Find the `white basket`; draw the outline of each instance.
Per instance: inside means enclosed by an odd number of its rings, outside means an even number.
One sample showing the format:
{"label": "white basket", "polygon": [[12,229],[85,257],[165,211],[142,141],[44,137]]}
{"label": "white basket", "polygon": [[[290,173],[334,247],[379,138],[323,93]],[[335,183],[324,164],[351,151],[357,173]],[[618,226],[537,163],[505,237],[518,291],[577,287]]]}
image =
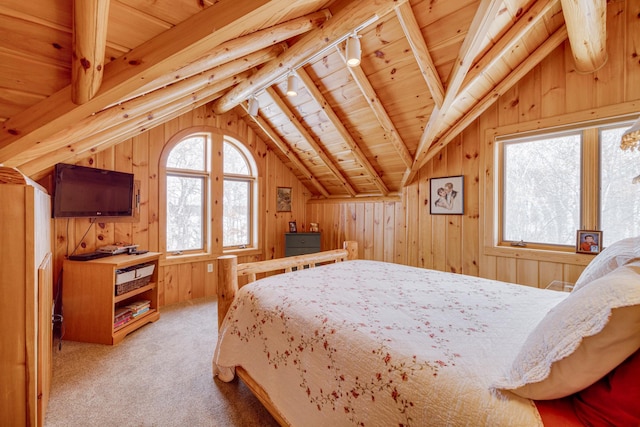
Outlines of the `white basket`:
{"label": "white basket", "polygon": [[133,280],[152,275],[154,271],[155,264],[147,264],[149,265],[134,266],[129,269],[121,270],[116,273],[116,286]]}

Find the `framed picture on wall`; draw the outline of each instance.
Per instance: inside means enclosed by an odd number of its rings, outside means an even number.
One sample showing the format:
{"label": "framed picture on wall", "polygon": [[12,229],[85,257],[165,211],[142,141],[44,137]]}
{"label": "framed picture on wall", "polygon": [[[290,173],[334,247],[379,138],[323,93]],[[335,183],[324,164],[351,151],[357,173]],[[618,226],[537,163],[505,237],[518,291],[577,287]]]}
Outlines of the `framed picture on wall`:
{"label": "framed picture on wall", "polygon": [[582,230],[577,230],[576,251],[577,253],[598,254],[602,249],[602,231]]}
{"label": "framed picture on wall", "polygon": [[455,176],[435,178],[430,178],[430,214],[435,215],[441,214],[448,215],[462,215],[464,212],[464,176]]}
{"label": "framed picture on wall", "polygon": [[289,232],[292,233],[297,233],[297,228],[296,221],[290,221],[289,224]]}
{"label": "framed picture on wall", "polygon": [[292,187],[277,187],[276,200],[276,212],[291,212],[291,199]]}

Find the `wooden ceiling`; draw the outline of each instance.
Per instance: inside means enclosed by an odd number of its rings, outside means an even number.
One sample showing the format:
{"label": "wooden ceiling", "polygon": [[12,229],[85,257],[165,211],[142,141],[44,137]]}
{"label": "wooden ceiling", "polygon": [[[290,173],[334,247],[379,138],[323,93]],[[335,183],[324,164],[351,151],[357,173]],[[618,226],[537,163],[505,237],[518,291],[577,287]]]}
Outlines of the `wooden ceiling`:
{"label": "wooden ceiling", "polygon": [[[0,163],[37,178],[59,162],[72,163],[90,153],[112,146],[195,107],[208,104],[215,114],[235,110],[271,147],[316,197],[388,196],[399,192],[428,160],[568,37],[578,71],[591,72],[606,62],[605,1],[577,2],[570,0],[174,0],[3,0],[0,14],[0,122]],[[346,38],[356,30],[362,45],[362,63],[357,67],[346,66],[344,47]],[[299,87],[297,96],[286,96],[286,76],[294,73]],[[256,117],[247,114],[247,100],[254,95],[260,104]]]}

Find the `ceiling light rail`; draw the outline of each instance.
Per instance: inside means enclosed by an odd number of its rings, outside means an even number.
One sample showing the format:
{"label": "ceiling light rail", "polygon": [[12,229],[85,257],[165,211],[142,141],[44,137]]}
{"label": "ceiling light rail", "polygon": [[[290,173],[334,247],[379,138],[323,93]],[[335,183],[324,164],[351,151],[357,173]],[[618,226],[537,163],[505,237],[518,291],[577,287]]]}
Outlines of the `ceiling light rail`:
{"label": "ceiling light rail", "polygon": [[296,70],[310,63],[320,57],[324,56],[327,52],[346,40],[346,53],[348,60],[348,66],[353,67],[360,65],[361,53],[360,35],[357,33],[375,22],[380,18],[376,13],[370,19],[359,25],[352,31],[338,38],[304,61],[288,69],[287,72],[280,74],[255,90],[248,100],[249,104],[249,114],[255,117],[258,114],[259,104],[257,96],[273,85],[286,79],[287,83],[287,96],[296,96],[298,93],[298,78]]}

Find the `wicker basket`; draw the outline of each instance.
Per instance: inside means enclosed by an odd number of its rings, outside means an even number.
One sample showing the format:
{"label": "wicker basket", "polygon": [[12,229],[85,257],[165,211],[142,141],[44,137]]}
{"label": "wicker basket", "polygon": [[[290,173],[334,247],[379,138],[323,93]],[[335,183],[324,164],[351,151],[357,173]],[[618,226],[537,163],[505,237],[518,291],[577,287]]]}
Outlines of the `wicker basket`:
{"label": "wicker basket", "polygon": [[137,265],[128,269],[120,270],[116,273],[115,295],[118,296],[149,284],[156,264],[149,264],[147,265]]}
{"label": "wicker basket", "polygon": [[145,277],[141,277],[121,284],[117,284],[115,288],[115,295],[118,296],[136,289],[146,285],[150,282],[152,276],[147,276]]}

